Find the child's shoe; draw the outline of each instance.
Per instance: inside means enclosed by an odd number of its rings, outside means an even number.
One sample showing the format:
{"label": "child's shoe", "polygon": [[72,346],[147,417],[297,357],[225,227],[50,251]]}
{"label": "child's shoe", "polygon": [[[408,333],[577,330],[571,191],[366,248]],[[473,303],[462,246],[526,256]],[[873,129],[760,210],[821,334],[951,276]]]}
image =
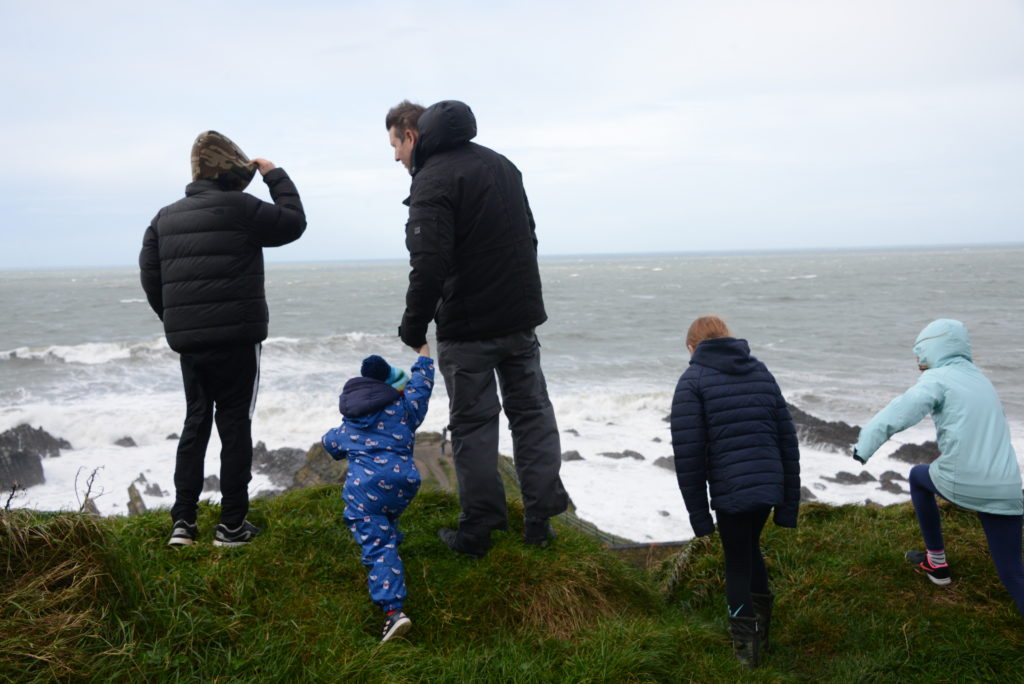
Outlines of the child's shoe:
{"label": "child's shoe", "polygon": [[916,565],[923,571],[934,584],[944,586],[951,583],[951,573],[948,563],[937,566],[932,565],[926,552],[922,551],[907,551],[905,557],[907,561]]}
{"label": "child's shoe", "polygon": [[402,611],[393,611],[386,615],[382,633],[381,644],[394,637],[403,635],[411,628],[412,622]]}
{"label": "child's shoe", "polygon": [[246,545],[253,539],[260,534],[261,530],[246,520],[245,519],[237,528],[231,529],[222,523],[217,526],[215,532],[214,545],[224,547],[237,547]]}
{"label": "child's shoe", "polygon": [[183,520],[175,521],[172,527],[172,532],[168,541],[168,546],[183,546],[193,544],[197,537],[198,529],[196,523],[189,523]]}

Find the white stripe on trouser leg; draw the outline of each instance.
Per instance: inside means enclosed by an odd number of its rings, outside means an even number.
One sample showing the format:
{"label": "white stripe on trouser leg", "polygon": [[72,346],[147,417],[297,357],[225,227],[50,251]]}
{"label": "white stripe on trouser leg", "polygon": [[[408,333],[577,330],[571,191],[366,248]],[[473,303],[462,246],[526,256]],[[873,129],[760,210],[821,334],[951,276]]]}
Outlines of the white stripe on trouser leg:
{"label": "white stripe on trouser leg", "polygon": [[256,366],[256,370],[248,415],[249,420],[251,421],[253,417],[256,403],[259,384],[260,372],[261,343],[257,343],[255,346]]}

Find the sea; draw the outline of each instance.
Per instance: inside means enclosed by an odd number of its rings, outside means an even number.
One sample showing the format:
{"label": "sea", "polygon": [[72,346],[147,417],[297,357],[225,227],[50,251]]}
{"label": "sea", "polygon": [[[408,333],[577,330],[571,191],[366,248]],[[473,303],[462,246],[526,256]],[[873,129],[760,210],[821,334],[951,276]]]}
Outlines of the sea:
{"label": "sea", "polygon": [[[1024,465],[1024,245],[935,249],[543,257],[540,264],[549,321],[539,328],[543,365],[561,433],[561,448],[583,458],[562,463],[562,477],[580,516],[608,532],[638,542],[676,541],[693,536],[673,472],[654,462],[672,454],[667,419],[674,387],[689,360],[683,337],[693,318],[709,313],[720,314],[775,375],[789,403],[821,419],[860,425],[918,379],[912,346],[918,331],[934,318],[957,318],[969,327],[976,364],[989,376],[1002,398],[1019,461]],[[178,358],[164,340],[161,325],[145,300],[135,267],[80,270],[4,270],[0,280],[0,432],[25,422],[71,442],[72,448],[43,461],[46,482],[15,494],[11,506],[43,510],[78,510],[87,488],[103,515],[126,515],[129,485],[141,477],[157,487],[143,499],[149,508],[169,507],[173,497],[174,434],[182,429],[184,402]],[[338,424],[337,394],[368,354],[381,354],[393,364],[409,367],[416,356],[397,339],[408,273],[406,261],[269,264],[266,279],[271,319],[270,336],[264,343],[253,438],[270,448],[311,446],[329,428]],[[935,439],[929,419],[889,441],[866,466],[817,445],[801,445],[802,482],[821,502],[894,504],[910,497],[880,490],[877,482],[843,486],[830,480],[838,471],[906,474],[910,465],[888,457],[899,445]],[[447,425],[447,396],[440,373],[423,430],[440,431]],[[219,443],[214,433],[206,461],[206,474],[217,474]],[[266,476],[254,475],[250,494],[275,489]],[[503,420],[501,451],[511,455],[512,444]],[[643,458],[611,456],[629,450]],[[117,446],[127,436],[136,446]]]}

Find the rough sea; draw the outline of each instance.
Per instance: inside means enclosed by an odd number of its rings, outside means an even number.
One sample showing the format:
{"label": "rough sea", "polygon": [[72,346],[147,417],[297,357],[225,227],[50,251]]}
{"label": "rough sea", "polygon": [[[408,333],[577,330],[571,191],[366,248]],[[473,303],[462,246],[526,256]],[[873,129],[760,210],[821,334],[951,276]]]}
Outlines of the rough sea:
{"label": "rough sea", "polygon": [[[1019,461],[1024,464],[1024,246],[1002,248],[541,258],[548,322],[539,329],[543,364],[562,435],[562,451],[576,450],[584,459],[563,463],[562,476],[580,515],[608,532],[638,541],[678,540],[693,536],[673,473],[653,462],[671,453],[667,416],[676,380],[689,362],[682,338],[693,317],[719,313],[776,376],[788,401],[816,417],[859,425],[914,382],[918,374],[911,349],[917,332],[934,317],[958,318],[969,326],[976,362],[994,383],[1005,407]],[[148,508],[171,505],[175,441],[166,438],[182,429],[184,402],[177,356],[165,344],[160,323],[144,299],[136,268],[90,270],[0,271],[0,432],[25,422],[71,442],[73,449],[43,461],[46,483],[19,493],[11,505],[46,510],[77,510],[87,476],[97,470],[92,493],[102,514],[125,514],[128,485],[141,474],[170,493],[167,497],[145,496]],[[407,263],[392,261],[270,265],[266,274],[272,333],[264,345],[253,437],[270,448],[311,446],[327,428],[338,424],[337,394],[346,379],[358,373],[360,360],[373,352],[407,368],[416,358],[395,336],[404,305]],[[935,438],[929,420],[888,443],[864,469],[848,456],[801,445],[802,482],[822,501],[896,503],[909,497],[878,490],[878,482],[844,486],[821,478],[841,471],[908,472],[910,465],[886,457],[901,444]],[[440,431],[447,423],[447,400],[441,374],[423,430]],[[214,431],[206,463],[207,474],[217,474],[219,445]],[[264,476],[254,475],[250,494],[273,488]],[[644,459],[601,456],[629,449]],[[501,451],[511,454],[511,440],[503,429]],[[127,435],[137,447],[113,444]]]}

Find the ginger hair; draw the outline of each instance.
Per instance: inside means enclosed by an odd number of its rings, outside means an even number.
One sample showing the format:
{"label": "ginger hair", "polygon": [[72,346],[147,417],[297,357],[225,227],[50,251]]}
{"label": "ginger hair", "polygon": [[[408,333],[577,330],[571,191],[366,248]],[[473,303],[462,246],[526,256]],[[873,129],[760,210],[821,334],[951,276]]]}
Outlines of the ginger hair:
{"label": "ginger hair", "polygon": [[709,339],[725,337],[730,337],[731,333],[727,325],[720,317],[713,315],[708,315],[700,317],[693,321],[688,330],[686,337],[686,345],[695,349],[700,342]]}

